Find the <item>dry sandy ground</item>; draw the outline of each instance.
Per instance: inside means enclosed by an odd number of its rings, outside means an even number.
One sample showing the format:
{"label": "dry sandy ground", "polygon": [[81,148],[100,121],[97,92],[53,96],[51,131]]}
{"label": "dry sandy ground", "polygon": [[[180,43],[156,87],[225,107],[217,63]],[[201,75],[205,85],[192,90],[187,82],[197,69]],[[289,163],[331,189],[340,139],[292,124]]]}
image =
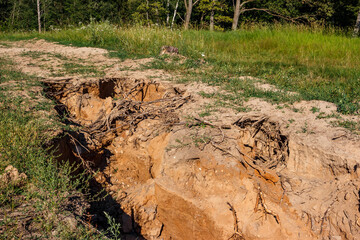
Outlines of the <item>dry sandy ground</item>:
{"label": "dry sandy ground", "polygon": [[[327,116],[337,112],[334,104],[321,101],[302,101],[289,106],[271,104],[261,99],[251,99],[244,105],[250,108],[249,112],[237,112],[230,108],[218,107],[212,99],[201,98],[199,92],[213,93],[221,90],[200,83],[180,84],[169,81],[177,75],[158,70],[142,69],[140,65],[148,63],[153,59],[121,60],[107,57],[108,52],[104,49],[64,46],[42,40],[8,42],[0,48],[0,55],[13,61],[21,71],[44,78],[58,88],[57,82],[68,78],[62,88],[68,91],[57,100],[66,105],[76,120],[82,125],[89,128],[94,126],[102,116],[112,116],[117,103],[110,95],[119,97],[138,83],[143,83],[150,90],[144,93],[144,88],[137,88],[132,100],[154,103],[158,107],[171,108],[171,113],[164,113],[154,107],[147,111],[156,111],[157,117],[150,119],[143,118],[136,123],[135,129],[121,129],[104,140],[99,140],[98,144],[112,153],[98,178],[106,187],[111,195],[119,202],[127,215],[121,216],[124,233],[137,232],[147,239],[360,239],[359,189],[360,185],[360,137],[343,128],[331,126],[335,118],[317,118],[320,112]],[[63,65],[74,63],[102,70],[88,73],[86,77],[77,72],[69,73]],[[180,106],[161,105],[170,95],[175,103],[179,98],[190,99]],[[101,84],[105,85],[98,79],[112,79],[114,83],[110,92],[102,93]],[[273,86],[265,84],[257,86],[272,91],[277,91]],[[340,116],[345,119],[359,121],[359,116]],[[126,221],[129,214],[140,227]],[[207,111],[211,114],[202,118],[198,115]],[[114,125],[121,126],[120,122],[114,121]],[[93,146],[92,150],[97,150],[100,146]],[[314,107],[319,108],[318,112],[313,112]],[[144,96],[139,99],[140,91]]]}

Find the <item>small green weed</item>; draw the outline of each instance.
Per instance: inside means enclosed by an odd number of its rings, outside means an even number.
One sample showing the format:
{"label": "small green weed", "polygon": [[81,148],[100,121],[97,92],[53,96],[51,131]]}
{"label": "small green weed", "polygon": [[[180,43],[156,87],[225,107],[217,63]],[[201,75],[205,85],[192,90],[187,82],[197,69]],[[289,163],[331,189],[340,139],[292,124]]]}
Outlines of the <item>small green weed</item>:
{"label": "small green weed", "polygon": [[25,56],[30,57],[34,59],[37,59],[43,56],[45,53],[37,51],[25,51],[19,55],[21,56]]}
{"label": "small green weed", "polygon": [[214,112],[218,111],[217,107],[219,104],[219,102],[214,103],[216,104],[208,104],[202,107],[202,111],[198,114],[200,118],[206,117],[211,115]]}
{"label": "small green weed", "polygon": [[309,110],[313,113],[320,112],[320,108],[314,107],[313,107]]}
{"label": "small green weed", "polygon": [[318,119],[326,119],[333,118],[340,119],[342,118],[340,114],[336,113],[326,114],[325,112],[321,112],[315,117]]}
{"label": "small green weed", "polygon": [[340,120],[336,121],[332,121],[331,123],[333,126],[346,128],[347,129],[356,134],[360,134],[360,121],[343,120]]}
{"label": "small green weed", "polygon": [[100,71],[94,66],[83,65],[71,62],[68,62],[63,64],[63,67],[66,73],[71,74],[79,74],[85,76],[97,76],[99,77],[104,75],[106,74],[102,71]]}
{"label": "small green weed", "polygon": [[191,143],[185,143],[178,139],[175,140],[176,144],[177,145],[171,145],[167,147],[166,151],[170,151],[174,149],[178,149],[186,147],[191,145]]}
{"label": "small green weed", "polygon": [[2,42],[0,42],[0,47],[11,47],[9,44]]}
{"label": "small green weed", "polygon": [[[200,149],[204,148],[205,145],[209,144],[212,139],[211,137],[205,135],[193,134],[192,136],[192,140],[194,144],[197,148],[202,148]],[[204,128],[207,126],[203,124],[199,126]]]}
{"label": "small green weed", "polygon": [[292,112],[293,111],[296,113],[301,112],[301,109],[295,108],[296,107],[292,108]]}
{"label": "small green weed", "polygon": [[48,55],[59,59],[65,61],[69,60],[69,58],[61,54],[57,53],[47,53]]}
{"label": "small green weed", "polygon": [[308,125],[306,121],[304,127],[302,127],[302,133],[304,133],[308,132]]}
{"label": "small green weed", "polygon": [[104,212],[106,218],[108,222],[109,227],[107,228],[107,232],[110,236],[111,234],[112,239],[116,240],[120,240],[121,238],[121,233],[120,228],[121,230],[121,225],[118,223],[117,223],[115,219],[111,217],[108,213]]}

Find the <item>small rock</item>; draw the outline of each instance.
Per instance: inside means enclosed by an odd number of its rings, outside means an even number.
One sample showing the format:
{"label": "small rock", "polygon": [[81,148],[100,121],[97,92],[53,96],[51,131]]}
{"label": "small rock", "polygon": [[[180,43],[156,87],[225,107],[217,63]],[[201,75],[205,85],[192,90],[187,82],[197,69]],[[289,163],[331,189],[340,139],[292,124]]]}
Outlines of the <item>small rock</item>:
{"label": "small rock", "polygon": [[64,221],[70,229],[75,230],[77,227],[77,220],[73,217],[67,216],[69,217],[64,218]]}
{"label": "small rock", "polygon": [[10,165],[6,167],[5,170],[4,174],[0,175],[0,185],[4,186],[5,185],[12,184],[16,186],[20,186],[24,183],[27,178],[26,174],[24,173],[19,174],[18,170],[14,167],[11,165]]}

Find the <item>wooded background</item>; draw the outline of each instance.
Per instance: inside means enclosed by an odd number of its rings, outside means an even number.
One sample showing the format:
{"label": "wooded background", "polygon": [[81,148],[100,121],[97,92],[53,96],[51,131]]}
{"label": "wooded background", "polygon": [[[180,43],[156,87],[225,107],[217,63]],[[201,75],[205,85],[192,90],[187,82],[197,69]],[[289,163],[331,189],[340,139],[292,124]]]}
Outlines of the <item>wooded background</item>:
{"label": "wooded background", "polygon": [[179,27],[216,30],[228,30],[240,28],[244,24],[260,23],[269,24],[277,22],[291,22],[307,24],[319,24],[325,26],[337,27],[345,30],[354,29],[359,13],[360,5],[359,0],[233,0],[103,0],[99,1],[91,0],[0,0],[0,30],[4,31],[23,30],[49,30],[66,26],[87,24],[91,21],[108,21],[115,24],[128,24],[155,25],[173,27]]}

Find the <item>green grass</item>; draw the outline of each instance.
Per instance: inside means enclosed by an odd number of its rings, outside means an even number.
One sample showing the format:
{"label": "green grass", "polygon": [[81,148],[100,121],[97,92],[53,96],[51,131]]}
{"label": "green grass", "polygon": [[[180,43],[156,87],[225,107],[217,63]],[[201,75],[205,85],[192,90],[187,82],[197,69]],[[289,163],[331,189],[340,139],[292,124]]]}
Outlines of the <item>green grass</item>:
{"label": "green grass", "polygon": [[37,51],[26,51],[28,52],[24,52],[19,55],[22,56],[26,56],[30,57],[34,59],[37,59],[43,56],[44,54],[44,53]]}
{"label": "green grass", "polygon": [[66,62],[68,63],[64,63],[63,66],[65,73],[70,74],[79,74],[85,76],[104,76],[105,74],[103,71],[99,70],[94,66],[83,65],[71,62]]}
{"label": "green grass", "polygon": [[[8,59],[1,57],[0,58],[0,84],[3,83],[11,81],[18,81],[17,87],[21,87],[26,81],[33,82],[34,76],[27,75],[13,69],[9,68],[10,65],[12,65],[12,62]],[[5,87],[3,86],[2,86],[3,89]]]}
{"label": "green grass", "polygon": [[48,114],[53,107],[52,101],[41,101],[42,97],[30,91],[32,86],[41,86],[36,78],[18,72],[10,61],[0,58],[0,73],[2,77],[1,81],[5,86],[0,85],[0,174],[3,174],[5,168],[10,165],[16,167],[20,173],[26,173],[27,179],[21,184],[0,184],[0,239],[17,239],[27,233],[17,224],[25,224],[24,220],[31,225],[33,233],[39,233],[42,239],[50,238],[63,239],[100,239],[104,236],[97,233],[83,225],[79,224],[75,230],[70,228],[60,219],[70,213],[65,209],[71,197],[79,197],[88,191],[88,177],[81,173],[74,176],[76,167],[65,163],[60,165],[50,149],[44,148],[44,142],[50,141],[52,131],[59,127],[56,116],[40,115],[40,110],[45,110]]}
{"label": "green grass", "polygon": [[[22,56],[26,56],[30,57],[34,59],[38,59],[42,57],[44,58],[41,60],[48,60],[44,57],[48,56],[58,58],[58,59],[66,61],[69,60],[67,57],[61,54],[45,53],[46,52],[36,51],[25,51],[19,55]],[[7,46],[10,47],[12,46]]]}
{"label": "green grass", "polygon": [[[178,47],[181,54],[185,55],[188,59],[187,63],[172,66],[164,63],[160,57],[156,67],[171,70],[175,68],[190,70],[201,68],[200,59],[206,59],[208,68],[200,74],[191,73],[195,80],[201,80],[210,84],[224,86],[236,93],[240,91],[246,91],[255,97],[273,94],[255,90],[251,82],[243,83],[236,77],[248,75],[263,79],[281,89],[298,92],[301,98],[307,100],[323,100],[335,103],[340,113],[351,114],[359,112],[360,90],[360,54],[360,39],[348,37],[344,35],[319,28],[313,29],[303,26],[285,25],[287,26],[277,25],[265,27],[253,26],[234,32],[222,32],[169,30],[164,28],[124,27],[119,27],[105,23],[94,23],[76,28],[70,28],[54,32],[47,32],[42,34],[28,33],[0,34],[0,38],[5,40],[26,39],[36,37],[76,46],[89,46],[100,47],[112,50],[110,55],[114,57],[127,58],[158,56],[161,46],[168,45]],[[275,101],[289,101],[288,97],[264,96]]]}
{"label": "green grass", "polygon": [[360,121],[342,120],[338,120],[336,121],[332,121],[331,123],[333,126],[346,128],[347,129],[354,133],[359,135],[360,133]]}

